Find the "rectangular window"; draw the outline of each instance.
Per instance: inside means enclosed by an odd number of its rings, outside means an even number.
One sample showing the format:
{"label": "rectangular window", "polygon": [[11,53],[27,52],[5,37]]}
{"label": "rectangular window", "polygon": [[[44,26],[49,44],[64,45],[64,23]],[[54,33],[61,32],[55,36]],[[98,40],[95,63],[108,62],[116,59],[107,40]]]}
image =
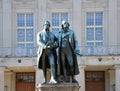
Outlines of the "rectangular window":
{"label": "rectangular window", "polygon": [[86,81],[104,81],[104,71],[86,71]]}
{"label": "rectangular window", "polygon": [[29,73],[17,73],[16,75],[16,79],[17,83],[22,83],[20,82],[28,83],[35,82],[35,73],[33,72]]}
{"label": "rectangular window", "polygon": [[18,56],[33,56],[34,54],[34,48],[33,44],[34,40],[34,18],[33,13],[18,13],[17,16],[17,49],[18,51],[17,52]]}
{"label": "rectangular window", "polygon": [[60,13],[52,13],[52,31],[56,36],[57,37],[59,33],[59,32],[61,29],[61,24],[63,20],[68,21],[68,13],[62,13],[58,12]]}
{"label": "rectangular window", "polygon": [[[93,55],[94,54],[100,53],[104,52],[98,49],[99,48],[103,46],[103,12],[87,12],[86,15],[86,47],[87,45],[86,51],[88,55]],[[97,51],[98,50],[100,51]]]}

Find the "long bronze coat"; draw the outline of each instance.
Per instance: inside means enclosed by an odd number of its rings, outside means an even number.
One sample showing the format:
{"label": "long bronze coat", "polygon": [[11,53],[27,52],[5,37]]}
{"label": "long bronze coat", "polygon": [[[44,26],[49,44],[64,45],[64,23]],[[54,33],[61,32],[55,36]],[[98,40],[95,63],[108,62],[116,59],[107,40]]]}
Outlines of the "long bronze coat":
{"label": "long bronze coat", "polygon": [[[40,69],[44,68],[43,67],[43,63],[45,63],[46,67],[46,68],[50,68],[50,66],[49,61],[47,57],[46,58],[45,60],[42,60],[42,55],[44,51],[43,52],[44,49],[42,48],[44,48],[46,44],[47,36],[45,30],[43,29],[42,31],[38,32],[37,37],[37,42],[39,46],[37,53],[37,67]],[[53,41],[54,42],[56,47],[58,46],[57,43],[57,39],[53,33],[51,31],[50,33],[50,37],[51,41]],[[57,57],[56,48],[54,48],[53,51],[55,61],[55,65],[57,65]]]}
{"label": "long bronze coat", "polygon": [[[79,74],[79,70],[77,60],[77,54],[80,55],[80,51],[78,45],[78,41],[77,41],[75,33],[70,29],[68,31],[69,35],[69,39],[70,49],[73,53],[73,62],[74,60],[73,65],[73,75],[75,75]],[[62,63],[61,58],[61,54],[60,56],[61,52],[61,49],[62,37],[63,30],[59,32],[59,36],[58,40],[59,38],[59,43],[58,56],[58,75],[63,75],[63,70],[64,70],[62,66],[62,65],[61,61]],[[69,70],[68,68],[67,70]]]}

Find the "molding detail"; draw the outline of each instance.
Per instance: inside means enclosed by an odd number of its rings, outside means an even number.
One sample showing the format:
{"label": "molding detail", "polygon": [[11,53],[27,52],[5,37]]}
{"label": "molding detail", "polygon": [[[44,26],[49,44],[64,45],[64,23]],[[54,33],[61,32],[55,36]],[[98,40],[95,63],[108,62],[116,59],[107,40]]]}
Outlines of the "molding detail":
{"label": "molding detail", "polygon": [[60,3],[64,1],[69,1],[67,0],[49,0],[55,2]]}
{"label": "molding detail", "polygon": [[99,8],[102,7],[100,8],[104,7],[108,7],[108,1],[106,0],[82,0],[82,6],[83,8],[88,7],[96,8],[99,7]]}
{"label": "molding detail", "polygon": [[116,69],[120,69],[120,64],[114,64],[114,68]]}
{"label": "molding detail", "polygon": [[106,0],[83,0],[83,2],[104,2]]}
{"label": "molding detail", "polygon": [[14,2],[19,3],[26,4],[30,2],[34,2],[36,0],[14,0]]}
{"label": "molding detail", "polygon": [[12,3],[12,7],[15,9],[20,9],[24,7],[24,9],[32,9],[37,7],[37,0],[13,0]]}

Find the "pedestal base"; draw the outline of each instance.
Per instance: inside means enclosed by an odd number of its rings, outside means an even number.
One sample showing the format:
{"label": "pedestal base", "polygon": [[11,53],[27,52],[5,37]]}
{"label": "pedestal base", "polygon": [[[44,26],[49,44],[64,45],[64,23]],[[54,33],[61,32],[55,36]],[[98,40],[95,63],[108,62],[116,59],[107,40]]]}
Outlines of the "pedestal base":
{"label": "pedestal base", "polygon": [[80,86],[78,84],[74,83],[62,83],[58,84],[38,84],[37,89],[37,91],[79,91]]}

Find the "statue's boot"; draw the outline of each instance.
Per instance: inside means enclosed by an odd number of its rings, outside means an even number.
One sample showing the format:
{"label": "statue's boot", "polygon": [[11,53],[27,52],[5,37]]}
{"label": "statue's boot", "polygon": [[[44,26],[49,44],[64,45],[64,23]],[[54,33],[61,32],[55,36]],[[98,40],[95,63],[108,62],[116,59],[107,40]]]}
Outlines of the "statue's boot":
{"label": "statue's boot", "polygon": [[66,83],[67,81],[67,76],[64,76],[63,83]]}
{"label": "statue's boot", "polygon": [[78,81],[75,79],[73,75],[72,76],[72,83],[77,83],[78,85]]}
{"label": "statue's boot", "polygon": [[55,84],[58,83],[55,79],[51,79],[49,83]]}

